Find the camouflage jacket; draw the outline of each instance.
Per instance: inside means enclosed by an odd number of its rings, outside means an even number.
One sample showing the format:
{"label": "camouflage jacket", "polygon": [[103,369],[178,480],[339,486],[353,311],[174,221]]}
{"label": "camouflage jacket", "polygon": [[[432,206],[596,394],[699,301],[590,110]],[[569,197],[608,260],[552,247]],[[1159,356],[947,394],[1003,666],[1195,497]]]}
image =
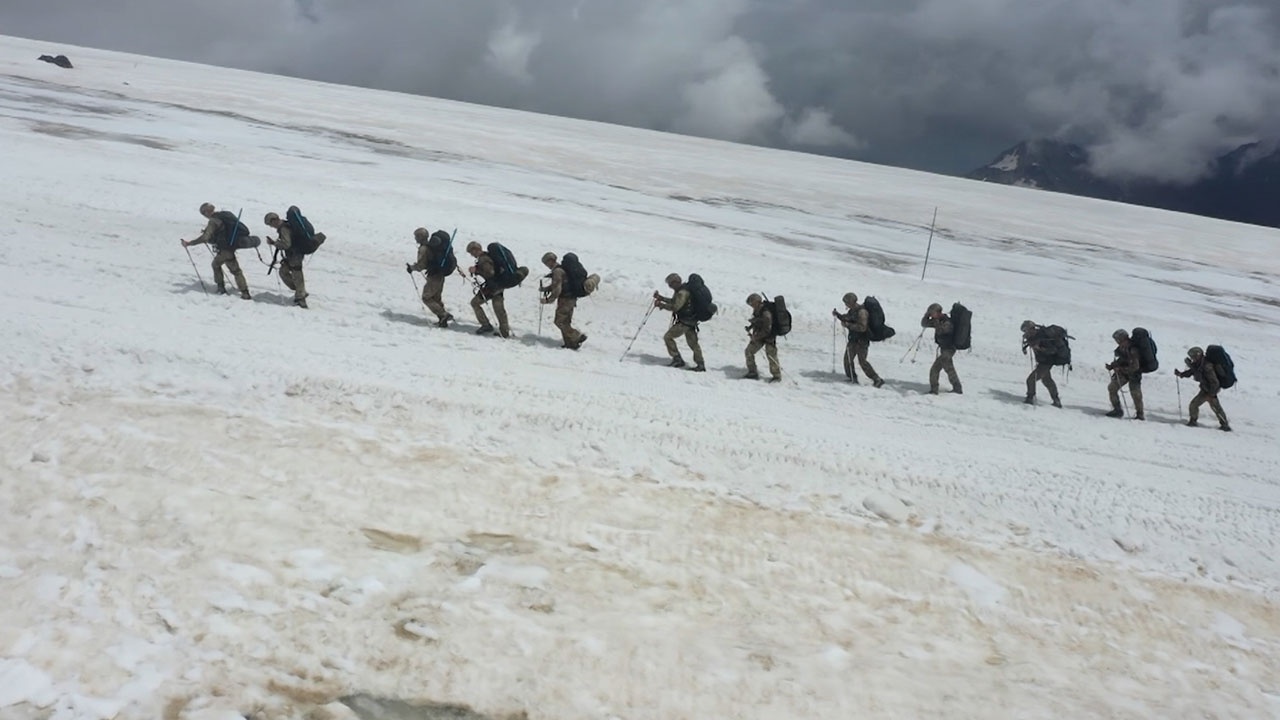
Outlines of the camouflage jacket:
{"label": "camouflage jacket", "polygon": [[862,304],[856,304],[845,314],[836,316],[848,331],[848,342],[855,342],[865,339],[869,339],[869,313]]}
{"label": "camouflage jacket", "polygon": [[211,244],[218,245],[217,240],[222,236],[223,230],[223,225],[221,221],[215,217],[209,219],[200,236],[195,239],[188,242],[189,245],[206,244]]}
{"label": "camouflage jacket", "polygon": [[940,314],[938,318],[933,319],[926,315],[922,318],[921,325],[922,328],[932,328],[935,330],[934,339],[937,345],[944,350],[955,350],[954,337],[954,330],[953,325],[949,316],[945,314]]}
{"label": "camouflage jacket", "polygon": [[750,335],[750,339],[754,342],[772,342],[776,339],[773,334],[773,314],[762,304],[759,310],[754,312],[748,329]]}
{"label": "camouflage jacket", "polygon": [[1106,367],[1115,373],[1118,379],[1123,380],[1137,379],[1141,377],[1141,362],[1138,348],[1132,342],[1116,346],[1114,355],[1116,359]]}
{"label": "camouflage jacket", "polygon": [[697,322],[687,316],[690,308],[691,294],[687,288],[682,287],[669,299],[661,296],[657,298],[658,308],[673,312],[673,321],[693,326]]}
{"label": "camouflage jacket", "polygon": [[555,302],[560,299],[564,290],[566,278],[566,272],[561,266],[557,265],[549,274],[550,282],[543,290],[545,303],[550,303]]}

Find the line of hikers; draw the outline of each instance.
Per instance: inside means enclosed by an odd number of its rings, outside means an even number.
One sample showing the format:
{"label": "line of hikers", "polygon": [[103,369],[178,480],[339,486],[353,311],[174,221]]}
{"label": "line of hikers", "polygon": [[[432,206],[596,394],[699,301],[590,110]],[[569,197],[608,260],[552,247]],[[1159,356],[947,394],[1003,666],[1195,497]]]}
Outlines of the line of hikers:
{"label": "line of hikers", "polygon": [[[470,303],[478,322],[477,335],[496,333],[483,307],[490,303],[497,321],[497,336],[511,337],[503,292],[522,284],[529,272],[502,243],[469,242],[465,249],[475,262],[464,276],[453,251],[454,236],[443,230],[432,231],[419,227],[412,234],[419,247],[415,263],[405,263],[406,273],[422,272],[426,279],[420,298],[442,329],[455,320],[442,301],[445,281],[455,273],[472,281],[474,294]],[[687,281],[674,272],[665,278],[671,296],[654,291],[652,305],[632,340],[632,345],[655,308],[672,312],[671,324],[663,338],[673,368],[687,367],[676,342],[683,336],[692,354],[694,372],[705,372],[706,366],[699,339],[700,325],[719,311],[702,277],[691,273]],[[563,348],[578,350],[588,337],[572,325],[578,299],[589,296],[600,284],[600,276],[588,273],[574,252],[560,257],[548,251],[540,259],[549,271],[539,286],[541,304],[556,304],[554,323],[562,334]],[[885,384],[867,358],[872,344],[892,338],[897,332],[886,323],[883,308],[874,296],[861,301],[850,291],[841,298],[846,311],[831,310],[832,317],[848,331],[843,367],[847,379],[857,385],[859,367],[877,389]],[[307,309],[303,261],[326,241],[295,205],[288,208],[284,218],[271,211],[263,220],[278,236],[266,240],[275,250],[268,274],[279,264],[280,279],[295,293],[294,304]],[[1109,417],[1125,417],[1120,390],[1127,388],[1134,405],[1134,419],[1145,420],[1141,377],[1158,369],[1157,347],[1146,328],[1114,331],[1115,359],[1104,367],[1111,372]],[[964,393],[953,361],[957,351],[970,349],[972,312],[956,301],[948,314],[940,303],[930,304],[920,322],[922,330],[907,352],[917,352],[925,330],[933,329],[937,353],[929,372],[929,394],[939,394],[941,374],[946,374],[952,393]],[[250,299],[249,288],[234,253],[240,249],[256,249],[261,243],[235,215],[204,202],[199,209],[208,222],[198,238],[181,245],[208,244],[213,251],[213,271],[218,294],[226,294],[224,267],[231,272],[243,299]],[[772,384],[783,379],[776,341],[791,331],[791,316],[784,297],[752,293],[745,300],[751,309],[743,379],[760,379],[756,356],[764,350]],[[1189,426],[1197,426],[1201,405],[1208,403],[1225,432],[1232,429],[1217,397],[1220,391],[1235,385],[1234,364],[1222,346],[1209,345],[1206,351],[1194,346],[1187,351],[1186,371],[1173,371],[1178,378],[1194,377],[1201,388],[1189,405]],[[1036,365],[1026,379],[1026,404],[1035,404],[1037,383],[1045,385],[1054,407],[1063,407],[1051,370],[1057,366],[1071,367],[1070,336],[1063,327],[1022,322],[1022,353],[1031,351]]]}

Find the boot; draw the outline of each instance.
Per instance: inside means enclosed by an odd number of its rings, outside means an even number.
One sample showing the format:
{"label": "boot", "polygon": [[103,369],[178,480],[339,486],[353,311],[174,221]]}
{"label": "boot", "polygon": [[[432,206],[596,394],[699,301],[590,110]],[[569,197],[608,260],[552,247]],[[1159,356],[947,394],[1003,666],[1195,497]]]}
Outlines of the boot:
{"label": "boot", "polygon": [[243,290],[240,294],[241,299],[250,300],[251,296],[248,290]]}
{"label": "boot", "polygon": [[952,387],[951,392],[955,394],[963,394],[962,386],[958,384]]}
{"label": "boot", "polygon": [[856,385],[860,384],[859,379],[857,375],[854,375],[849,378],[849,380],[851,383]]}
{"label": "boot", "polygon": [[668,367],[681,368],[685,366],[685,362],[683,360],[681,356],[676,356],[668,363]]}
{"label": "boot", "polygon": [[1060,399],[1056,397],[1052,399],[1052,406],[1056,408],[1061,408],[1063,407]]}
{"label": "boot", "polygon": [[222,295],[227,295],[228,293],[224,285],[218,285],[217,288],[217,294]]}
{"label": "boot", "polygon": [[451,314],[447,314],[444,318],[439,319],[436,324],[436,327],[447,328],[450,322],[454,321],[454,316]]}
{"label": "boot", "polygon": [[510,337],[510,333],[509,329],[503,328],[499,329],[498,333],[501,338],[506,339]]}
{"label": "boot", "polygon": [[293,303],[300,308],[305,309],[309,309],[305,298],[296,298]]}
{"label": "boot", "polygon": [[1116,408],[1106,414],[1107,417],[1115,418],[1119,418],[1124,416],[1124,411],[1118,408]]}
{"label": "boot", "polygon": [[740,379],[758,380],[759,376],[757,372],[749,371],[742,375]]}
{"label": "boot", "polygon": [[1145,421],[1145,414],[1143,413],[1137,413],[1134,418],[1136,420],[1141,421]]}
{"label": "boot", "polygon": [[883,379],[877,377],[873,382],[873,387],[878,388],[882,387],[885,383]]}
{"label": "boot", "polygon": [[1186,426],[1191,427],[1198,427],[1198,421],[1195,419],[1191,419],[1186,422]]}
{"label": "boot", "polygon": [[768,381],[770,383],[776,383],[780,382],[782,378],[777,376],[773,376],[775,377],[771,377]]}
{"label": "boot", "polygon": [[1035,405],[1035,395],[1027,395],[1024,400],[1024,404]]}
{"label": "boot", "polygon": [[692,369],[693,372],[706,372],[705,364],[700,363],[695,365]]}
{"label": "boot", "polygon": [[939,389],[937,386],[933,386],[929,389],[928,394],[938,395],[939,393]]}
{"label": "boot", "polygon": [[480,335],[484,335],[493,334],[495,331],[492,325],[481,325],[475,332],[475,334]]}
{"label": "boot", "polygon": [[1225,432],[1230,432],[1233,430],[1232,429],[1229,424],[1225,423],[1224,423],[1222,424],[1221,424],[1219,429]]}
{"label": "boot", "polygon": [[574,345],[573,349],[578,349],[587,339],[587,335],[583,334],[580,334],[577,341]]}

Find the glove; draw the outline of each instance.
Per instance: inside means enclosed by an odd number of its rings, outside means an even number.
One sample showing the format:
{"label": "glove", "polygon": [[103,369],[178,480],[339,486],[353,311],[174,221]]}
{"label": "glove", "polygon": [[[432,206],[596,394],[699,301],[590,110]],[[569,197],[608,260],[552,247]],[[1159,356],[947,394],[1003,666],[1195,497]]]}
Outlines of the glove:
{"label": "glove", "polygon": [[660,300],[656,297],[655,296],[653,303],[654,307],[660,307],[661,305]]}
{"label": "glove", "polygon": [[406,263],[406,272],[411,274],[413,271],[412,265],[410,263]]}
{"label": "glove", "polygon": [[276,241],[274,238],[268,237],[267,236],[266,241],[269,245],[274,247],[276,245]]}
{"label": "glove", "polygon": [[190,243],[189,243],[184,239],[180,239],[180,242],[183,247],[189,247]]}

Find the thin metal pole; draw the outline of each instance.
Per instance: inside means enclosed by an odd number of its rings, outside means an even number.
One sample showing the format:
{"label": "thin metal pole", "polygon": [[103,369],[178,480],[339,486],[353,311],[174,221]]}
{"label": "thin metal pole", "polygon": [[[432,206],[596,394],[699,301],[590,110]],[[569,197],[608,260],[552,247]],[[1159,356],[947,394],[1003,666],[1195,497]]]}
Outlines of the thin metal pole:
{"label": "thin metal pole", "polygon": [[207,288],[200,274],[192,256],[188,246],[184,245],[184,249],[188,255],[190,261],[196,273],[204,294],[208,295]]}
{"label": "thin metal pole", "polygon": [[931,250],[932,238],[934,234],[938,209],[936,206],[931,223],[930,231],[924,264],[922,271],[921,280],[924,281]]}

